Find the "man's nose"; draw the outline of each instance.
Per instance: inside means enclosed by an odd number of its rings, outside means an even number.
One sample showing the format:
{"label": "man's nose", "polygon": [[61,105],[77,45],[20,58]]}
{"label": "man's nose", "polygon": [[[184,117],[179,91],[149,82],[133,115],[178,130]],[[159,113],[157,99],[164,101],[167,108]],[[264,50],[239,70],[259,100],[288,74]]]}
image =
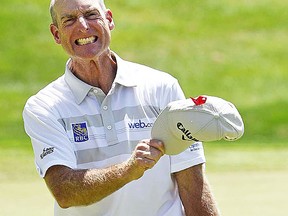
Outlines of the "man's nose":
{"label": "man's nose", "polygon": [[82,25],[85,30],[88,30],[89,28],[89,24],[88,24],[86,19],[85,18],[81,16],[82,17],[78,17],[80,18],[78,19],[80,24]]}

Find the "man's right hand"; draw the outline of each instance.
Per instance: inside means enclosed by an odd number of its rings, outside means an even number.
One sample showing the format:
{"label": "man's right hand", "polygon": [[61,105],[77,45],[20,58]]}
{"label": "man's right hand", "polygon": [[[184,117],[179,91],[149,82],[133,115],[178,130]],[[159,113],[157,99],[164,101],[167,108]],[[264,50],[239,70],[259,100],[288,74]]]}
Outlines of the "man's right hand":
{"label": "man's right hand", "polygon": [[128,162],[128,166],[131,166],[132,172],[133,173],[134,173],[133,177],[134,179],[138,179],[143,176],[144,172],[148,169],[151,169],[158,161],[164,154],[165,151],[163,142],[159,140],[152,139],[152,140],[147,139],[145,140],[141,140],[137,145],[129,160],[126,162]]}

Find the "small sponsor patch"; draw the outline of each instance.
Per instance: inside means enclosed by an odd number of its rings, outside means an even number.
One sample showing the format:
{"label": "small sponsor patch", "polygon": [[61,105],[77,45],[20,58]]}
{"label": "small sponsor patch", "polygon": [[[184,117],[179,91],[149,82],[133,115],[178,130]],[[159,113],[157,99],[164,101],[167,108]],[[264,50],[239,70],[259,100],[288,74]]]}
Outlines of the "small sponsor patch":
{"label": "small sponsor patch", "polygon": [[84,142],[89,140],[87,126],[86,122],[82,123],[80,123],[72,124],[72,127],[74,139],[75,142]]}
{"label": "small sponsor patch", "polygon": [[190,151],[196,151],[200,150],[200,146],[201,147],[199,143],[195,143],[193,144],[189,147]]}
{"label": "small sponsor patch", "polygon": [[40,156],[41,160],[42,159],[46,156],[53,153],[54,151],[54,147],[49,147],[51,148],[44,148],[42,154]]}

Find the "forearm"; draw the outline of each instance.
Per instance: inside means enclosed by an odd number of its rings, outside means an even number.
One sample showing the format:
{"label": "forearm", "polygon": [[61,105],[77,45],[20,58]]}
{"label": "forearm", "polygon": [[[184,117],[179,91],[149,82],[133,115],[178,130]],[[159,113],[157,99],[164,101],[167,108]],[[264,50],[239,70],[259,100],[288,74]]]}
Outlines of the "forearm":
{"label": "forearm", "polygon": [[45,176],[45,182],[59,205],[63,208],[67,208],[73,206],[78,206],[89,205],[99,201],[116,191],[128,183],[141,177],[147,169],[151,169],[164,154],[164,146],[162,142],[155,140],[144,140],[139,142],[131,156],[127,161],[121,163],[107,168],[99,169],[76,170],[63,166],[53,166],[48,169]]}
{"label": "forearm", "polygon": [[219,209],[218,211],[217,205],[212,193],[206,177],[203,170],[202,165],[197,165],[199,166],[192,167],[188,169],[175,174],[176,179],[178,184],[179,194],[183,204],[185,211],[186,216],[219,216],[220,214]]}
{"label": "forearm", "polygon": [[[183,204],[185,207],[186,216],[219,216],[220,214],[218,209],[214,198],[209,186],[207,182],[203,182],[203,187],[193,194],[189,194],[185,195],[190,198],[185,200],[182,200]],[[186,192],[181,192],[184,193]]]}
{"label": "forearm", "polygon": [[73,170],[69,168],[61,166],[57,166],[51,167],[48,171],[53,174],[48,175],[45,177],[46,183],[59,205],[63,208],[67,208],[73,206],[78,206],[89,205],[93,203],[97,202],[111,194],[119,189],[129,182],[134,178],[130,172],[130,166],[126,163],[123,163],[103,169],[77,170]]}

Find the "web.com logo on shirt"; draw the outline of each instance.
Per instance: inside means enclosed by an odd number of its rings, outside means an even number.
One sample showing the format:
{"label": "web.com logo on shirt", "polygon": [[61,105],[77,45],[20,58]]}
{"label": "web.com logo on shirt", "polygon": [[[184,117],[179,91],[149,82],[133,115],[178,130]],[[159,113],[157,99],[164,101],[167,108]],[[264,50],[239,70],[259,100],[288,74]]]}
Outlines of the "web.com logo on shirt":
{"label": "web.com logo on shirt", "polygon": [[136,129],[151,128],[153,125],[153,123],[146,123],[140,120],[138,122],[130,123],[128,123],[129,128],[132,129]]}

